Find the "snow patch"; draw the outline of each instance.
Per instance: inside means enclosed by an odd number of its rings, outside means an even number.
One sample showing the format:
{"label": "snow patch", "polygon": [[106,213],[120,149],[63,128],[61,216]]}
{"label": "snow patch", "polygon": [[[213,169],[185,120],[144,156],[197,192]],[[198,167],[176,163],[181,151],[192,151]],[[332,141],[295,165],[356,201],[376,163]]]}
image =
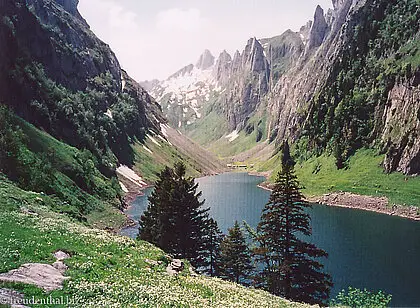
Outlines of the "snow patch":
{"label": "snow patch", "polygon": [[151,154],[153,154],[153,152],[148,148],[144,145],[143,146],[144,151],[145,150]]}
{"label": "snow patch", "polygon": [[117,174],[118,174],[126,178],[135,184],[141,187],[148,185],[146,184],[148,183],[144,182],[142,178],[133,170],[127,166],[125,165],[120,165],[116,170]]}
{"label": "snow patch", "polygon": [[192,107],[192,108],[194,111],[198,119],[200,119],[202,115],[201,114],[198,110],[200,110],[196,107]]}
{"label": "snow patch", "polygon": [[235,140],[239,137],[239,132],[236,130],[235,130],[224,138],[229,139],[229,142],[233,142]]}
{"label": "snow patch", "polygon": [[126,82],[124,78],[123,77],[122,75],[121,78],[122,90],[123,92],[126,86]]}
{"label": "snow patch", "polygon": [[105,111],[105,116],[106,114],[109,118],[113,119],[112,111],[110,109],[107,109],[106,113]]}
{"label": "snow patch", "polygon": [[160,147],[161,147],[161,144],[158,143],[156,139],[154,139],[151,135],[147,134],[147,136],[152,142]]}
{"label": "snow patch", "polygon": [[165,124],[160,124],[160,127],[162,132],[165,137],[168,137],[167,128],[169,127]]}
{"label": "snow patch", "polygon": [[121,189],[126,193],[130,192],[129,191],[127,187],[121,182],[119,182]]}

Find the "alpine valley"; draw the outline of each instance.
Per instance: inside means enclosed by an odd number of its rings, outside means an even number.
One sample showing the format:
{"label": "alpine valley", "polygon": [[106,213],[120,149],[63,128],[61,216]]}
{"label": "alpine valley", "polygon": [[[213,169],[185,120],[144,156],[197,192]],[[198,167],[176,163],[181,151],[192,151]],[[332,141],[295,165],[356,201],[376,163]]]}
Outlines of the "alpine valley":
{"label": "alpine valley", "polygon": [[[27,298],[71,298],[73,307],[309,307],[309,304],[293,302],[261,290],[196,273],[188,261],[179,261],[150,243],[120,235],[120,230],[133,222],[123,212],[145,188],[159,182],[159,174],[167,166],[172,167],[182,160],[188,176],[195,177],[217,174],[237,169],[267,176],[263,187],[272,189],[275,176],[281,169],[286,139],[290,144],[290,152],[296,162],[296,175],[304,187],[303,193],[311,200],[334,204],[356,199],[369,209],[420,220],[420,18],[420,0],[332,0],[333,8],[326,11],[317,5],[313,19],[298,29],[290,30],[271,38],[250,38],[242,51],[237,51],[232,55],[225,51],[216,56],[206,49],[195,64],[189,64],[164,80],[136,81],[123,70],[111,48],[94,34],[78,10],[78,0],[0,0],[0,307]],[[180,271],[174,276],[172,266]]]}
{"label": "alpine valley", "polygon": [[160,105],[171,126],[178,129],[222,157],[229,157],[253,148],[244,158],[258,158],[264,160],[273,155],[281,142],[287,138],[296,143],[296,149],[315,154],[328,153],[333,154],[338,168],[344,168],[349,158],[361,148],[376,149],[385,155],[383,166],[386,172],[398,171],[411,175],[420,173],[419,102],[419,13],[417,1],[350,1],[338,0],[333,2],[333,8],[326,12],[319,6],[315,9],[314,18],[296,32],[289,30],[278,36],[270,38],[250,38],[242,51],[231,55],[224,51],[216,58],[206,49],[195,65],[191,64],[181,69],[162,82],[155,80],[142,83]]}

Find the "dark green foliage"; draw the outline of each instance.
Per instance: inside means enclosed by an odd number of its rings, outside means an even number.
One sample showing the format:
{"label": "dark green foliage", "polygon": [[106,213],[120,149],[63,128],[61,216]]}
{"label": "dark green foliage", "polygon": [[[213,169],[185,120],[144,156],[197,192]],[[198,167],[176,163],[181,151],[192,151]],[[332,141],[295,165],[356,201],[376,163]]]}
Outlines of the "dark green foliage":
{"label": "dark green foliage", "polygon": [[355,288],[349,287],[347,291],[345,290],[340,291],[336,298],[331,301],[330,306],[337,307],[363,308],[373,307],[378,308],[387,308],[392,299],[392,296],[379,291],[376,293],[366,290],[367,289],[362,290]]}
{"label": "dark green foliage", "polygon": [[223,240],[221,244],[220,261],[220,270],[219,275],[223,278],[238,283],[245,283],[250,276],[253,269],[251,254],[246,242],[245,237],[237,221],[236,221],[233,227],[228,230],[228,235]]}
{"label": "dark green foliage", "polygon": [[22,130],[18,125],[12,113],[3,106],[0,106],[0,171],[16,182],[21,186],[29,190],[40,191],[47,193],[52,193],[51,184],[54,180],[54,172],[50,163],[45,155],[36,155],[29,150],[26,145],[27,142],[26,137]]}
{"label": "dark green foliage", "polygon": [[294,163],[290,155],[287,141],[283,146],[282,170],[278,174],[269,201],[263,210],[262,216],[255,235],[257,246],[254,250],[255,259],[261,264],[261,270],[256,279],[256,285],[264,288],[272,293],[292,300],[314,304],[323,304],[328,298],[330,288],[332,284],[330,276],[322,272],[323,266],[317,259],[328,256],[326,252],[309,243],[305,242],[301,239],[302,235],[311,236],[310,216],[304,211],[312,205],[305,201],[294,171]]}
{"label": "dark green foliage", "polygon": [[208,275],[213,276],[220,276],[220,254],[221,250],[220,246],[224,236],[220,230],[218,226],[216,221],[211,217],[208,222],[207,233],[206,246],[207,258],[205,266],[207,268],[205,271]]}
{"label": "dark green foliage", "polygon": [[140,222],[140,239],[148,241],[154,244],[178,258],[183,258],[187,259],[196,267],[207,266],[207,261],[206,249],[207,243],[207,230],[209,222],[208,209],[203,208],[204,201],[200,201],[201,192],[197,192],[198,183],[197,185],[193,178],[186,178],[185,173],[185,165],[181,163],[176,163],[173,169],[167,167],[159,174],[159,178],[155,185],[155,190],[149,198],[149,206],[142,216]]}
{"label": "dark green foliage", "polygon": [[289,168],[294,168],[292,167],[296,164],[295,163],[290,153],[290,148],[288,142],[284,142],[282,148],[282,166]]}
{"label": "dark green foliage", "polygon": [[54,194],[70,206],[59,209],[81,219],[92,210],[100,208],[100,200],[117,204],[121,191],[117,180],[104,177],[98,170],[95,157],[88,150],[80,151],[62,144],[45,134],[38,131],[33,127],[16,116],[4,106],[0,106],[0,173],[5,175],[21,187],[27,190],[49,194]]}
{"label": "dark green foliage", "polygon": [[[110,170],[115,162],[114,153],[121,162],[129,165],[133,164],[133,155],[130,143],[135,138],[142,140],[145,134],[146,119],[144,110],[133,98],[123,93],[118,93],[114,90],[112,76],[108,73],[89,80],[89,85],[85,92],[72,92],[50,80],[40,64],[28,63],[21,60],[12,74],[12,79],[17,87],[29,86],[29,93],[25,93],[31,101],[28,114],[21,114],[35,125],[42,127],[54,136],[80,149],[86,148],[95,155],[101,164],[102,168]],[[108,113],[112,113],[112,119]]]}
{"label": "dark green foliage", "polygon": [[[0,14],[0,37],[2,41],[2,56],[0,60],[0,103],[10,105],[20,117],[46,131],[54,137],[80,149],[86,149],[93,153],[98,161],[100,171],[107,176],[113,175],[117,157],[119,162],[131,166],[134,160],[134,154],[130,145],[136,139],[142,141],[148,128],[156,128],[157,121],[149,120],[146,114],[153,114],[160,119],[158,106],[139,85],[134,82],[122,71],[114,54],[107,45],[95,37],[83,19],[63,11],[50,2],[44,4],[39,2],[27,4],[23,1],[5,1]],[[122,91],[122,79],[125,85]]]}
{"label": "dark green foliage", "polygon": [[315,96],[309,112],[309,121],[304,129],[303,134],[311,140],[310,147],[316,150],[320,148],[327,149],[335,155],[337,168],[342,168],[346,166],[346,161],[356,150],[366,146],[371,146],[381,132],[383,123],[374,116],[382,113],[388,98],[388,94],[397,81],[409,78],[419,73],[415,55],[418,55],[420,44],[418,37],[420,14],[420,9],[417,0],[391,1],[376,1],[370,0],[357,11],[350,22],[345,27],[346,48],[341,51],[337,60],[334,64],[330,75],[325,85]]}

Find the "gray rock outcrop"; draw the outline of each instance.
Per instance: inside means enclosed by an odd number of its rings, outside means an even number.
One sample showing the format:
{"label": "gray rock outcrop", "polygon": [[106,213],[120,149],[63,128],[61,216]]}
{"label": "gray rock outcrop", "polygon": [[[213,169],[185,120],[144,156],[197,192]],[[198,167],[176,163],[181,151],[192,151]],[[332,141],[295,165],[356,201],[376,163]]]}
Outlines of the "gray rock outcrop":
{"label": "gray rock outcrop", "polygon": [[70,278],[63,275],[67,269],[67,266],[62,261],[70,257],[68,254],[62,251],[58,251],[54,253],[56,260],[52,265],[48,264],[32,263],[25,264],[18,268],[5,273],[0,274],[0,281],[5,282],[9,282],[31,284],[43,289],[47,292],[50,292],[54,290],[61,289],[64,281]]}
{"label": "gray rock outcrop", "polygon": [[418,71],[416,76],[408,80],[403,81],[395,85],[389,94],[388,103],[386,107],[382,118],[384,125],[382,136],[382,140],[388,149],[384,162],[384,166],[387,171],[399,171],[408,174],[420,174],[420,71]]}
{"label": "gray rock outcrop", "polygon": [[195,66],[199,69],[204,70],[211,68],[214,64],[215,59],[214,57],[209,50],[206,49],[202,55],[200,57]]}
{"label": "gray rock outcrop", "polygon": [[178,259],[173,259],[167,267],[166,271],[169,275],[173,276],[177,275],[184,270],[185,264],[184,266],[184,262]]}
{"label": "gray rock outcrop", "polygon": [[310,49],[318,47],[322,44],[327,34],[328,30],[328,25],[325,19],[324,14],[324,10],[318,5],[316,8],[314,16],[314,20],[310,31],[309,36],[307,48]]}
{"label": "gray rock outcrop", "polygon": [[215,66],[213,70],[213,74],[215,78],[220,84],[224,85],[227,83],[231,76],[232,60],[232,58],[229,53],[225,50],[219,55],[219,56],[216,62]]}

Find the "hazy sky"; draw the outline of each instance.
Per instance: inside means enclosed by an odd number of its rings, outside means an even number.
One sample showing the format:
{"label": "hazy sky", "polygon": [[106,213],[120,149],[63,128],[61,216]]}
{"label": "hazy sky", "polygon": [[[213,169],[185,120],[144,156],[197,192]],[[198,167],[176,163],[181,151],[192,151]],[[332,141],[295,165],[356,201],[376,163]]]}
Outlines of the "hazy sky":
{"label": "hazy sky", "polygon": [[184,66],[196,62],[202,52],[207,48],[216,56],[225,48],[231,55],[237,49],[242,51],[248,39],[254,36],[258,38],[277,36],[289,28],[296,31],[309,20],[313,20],[313,16],[317,3],[326,10],[332,6],[331,0],[300,0],[296,1],[278,0],[97,0],[80,0],[79,10],[97,36],[110,45],[117,56],[122,66],[136,80],[164,79]]}

